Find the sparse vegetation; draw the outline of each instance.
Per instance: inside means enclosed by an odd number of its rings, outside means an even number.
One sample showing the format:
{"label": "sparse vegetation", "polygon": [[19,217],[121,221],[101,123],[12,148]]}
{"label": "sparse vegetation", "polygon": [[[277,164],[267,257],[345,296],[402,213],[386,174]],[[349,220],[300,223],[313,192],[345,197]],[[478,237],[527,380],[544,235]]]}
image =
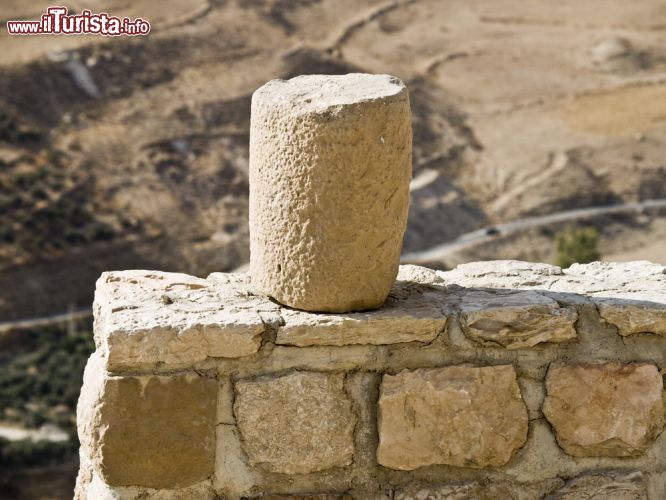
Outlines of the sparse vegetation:
{"label": "sparse vegetation", "polygon": [[60,155],[52,154],[23,157],[11,163],[4,171],[0,171],[0,212],[3,216],[3,222],[0,226],[0,255],[4,254],[11,258],[21,253],[36,254],[94,242],[112,239],[115,235],[115,228],[107,223],[96,218],[89,200],[93,179],[69,172],[64,166],[66,160]]}
{"label": "sparse vegetation", "polygon": [[35,142],[40,140],[42,136],[40,132],[36,129],[19,124],[14,115],[4,110],[0,109],[0,141],[11,143],[16,143]]}
{"label": "sparse vegetation", "polygon": [[595,227],[589,226],[590,227],[575,228],[571,227],[561,232],[556,235],[556,252],[555,264],[563,268],[565,268],[575,263],[587,263],[599,260],[600,256],[598,249],[598,244],[599,232]]}
{"label": "sparse vegetation", "polygon": [[15,441],[10,441],[0,437],[0,466],[15,467],[23,467],[40,466],[57,464],[72,457],[78,451],[78,442],[72,440],[63,442],[33,441],[28,439]]}
{"label": "sparse vegetation", "polygon": [[53,326],[21,333],[21,343],[15,348],[0,352],[0,406],[3,410],[0,420],[19,423],[28,428],[37,428],[46,423],[53,424],[69,433],[75,441],[75,410],[82,379],[82,374],[87,358],[94,349],[90,322],[80,322],[72,332],[65,332],[63,326]]}

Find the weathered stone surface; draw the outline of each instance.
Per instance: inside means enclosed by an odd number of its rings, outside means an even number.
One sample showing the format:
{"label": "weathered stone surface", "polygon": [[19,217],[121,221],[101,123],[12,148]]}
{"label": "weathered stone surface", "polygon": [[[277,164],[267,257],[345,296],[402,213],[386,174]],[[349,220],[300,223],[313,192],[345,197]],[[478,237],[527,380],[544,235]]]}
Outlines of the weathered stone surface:
{"label": "weathered stone surface", "polygon": [[625,473],[612,473],[581,476],[570,481],[561,489],[548,496],[543,500],[578,500],[582,499],[589,500],[648,500],[647,485],[641,472]]}
{"label": "weathered stone surface", "polygon": [[90,484],[93,479],[93,474],[94,474],[92,465],[85,455],[79,452],[79,468],[76,480],[73,500],[87,500],[87,492]]}
{"label": "weathered stone surface", "polygon": [[411,121],[408,91],[401,81],[388,75],[349,74],[345,75],[306,75],[287,80],[273,80],[256,91],[252,99],[250,142],[250,237],[252,282],[260,291],[291,307],[312,311],[344,312],[377,308],[384,302],[396,276],[407,218],[411,172]]}
{"label": "weathered stone surface", "polygon": [[128,369],[145,364],[190,364],[211,357],[237,357],[249,355],[258,350],[264,328],[260,312],[278,308],[267,300],[250,294],[242,276],[226,275],[226,282],[218,278],[206,280],[182,274],[138,270],[103,273],[97,283],[94,307],[96,344],[106,357],[110,371]]}
{"label": "weathered stone surface", "polygon": [[563,270],[556,266],[516,261],[488,261],[463,264],[451,271],[436,273],[444,285],[457,285],[467,288],[509,289],[516,290],[537,290],[554,293],[564,297],[582,298],[596,305],[602,318],[616,326],[619,334],[650,333],[666,335],[666,267],[646,261],[624,262],[595,262],[587,264],[575,264]]}
{"label": "weathered stone surface", "polygon": [[240,439],[235,425],[223,425],[217,426],[217,443],[214,484],[216,491],[225,497],[238,498],[245,496],[257,480],[257,473],[251,469],[246,462],[245,455],[242,450]]}
{"label": "weathered stone surface", "polygon": [[543,405],[543,413],[554,428],[558,442],[565,452],[574,456],[597,456],[620,457],[641,455],[664,428],[664,397],[662,376],[654,365],[608,363],[595,365],[569,365],[553,366],[549,369],[546,381],[547,396]]}
{"label": "weathered stone surface", "polygon": [[282,495],[269,494],[257,497],[253,497],[253,500],[354,500],[351,495],[343,494],[317,494],[295,495]]}
{"label": "weathered stone surface", "polygon": [[394,500],[535,500],[540,499],[554,487],[553,482],[557,486],[562,481],[554,480],[536,484],[524,484],[512,482],[471,482],[460,484],[436,486],[430,485],[426,486],[415,484],[406,487],[395,492]]}
{"label": "weathered stone surface", "polygon": [[434,285],[441,284],[445,281],[439,276],[435,270],[421,266],[406,264],[408,265],[400,265],[398,270],[397,281],[400,281],[425,285]]}
{"label": "weathered stone surface", "polygon": [[443,292],[422,285],[398,280],[394,285],[388,298],[380,309],[364,312],[331,314],[313,313],[288,309],[282,311],[284,325],[279,328],[276,343],[300,346],[321,345],[370,344],[387,344],[403,342],[431,342],[445,327],[447,319],[442,310]]}
{"label": "weathered stone surface", "polygon": [[496,288],[527,289],[535,287],[546,287],[563,276],[563,272],[560,267],[547,264],[508,260],[472,262],[459,265],[451,271],[438,271],[437,274],[445,284],[456,284],[460,286],[472,288]]}
{"label": "weathered stone surface", "polygon": [[286,473],[305,473],[349,465],[352,459],[353,447],[352,437],[355,420],[351,410],[351,403],[343,388],[344,375],[313,372],[294,372],[283,376],[253,380],[243,380],[236,383],[236,398],[234,409],[242,439],[244,449],[252,465],[261,464],[271,471]]}
{"label": "weathered stone surface", "polygon": [[83,454],[88,457],[95,471],[111,486],[143,486],[153,488],[178,488],[194,484],[211,476],[214,469],[215,427],[218,382],[193,374],[166,376],[146,376],[112,377],[105,372],[101,359],[95,354],[90,358],[84,374],[84,381],[77,409],[78,432]]}
{"label": "weathered stone surface", "polygon": [[103,481],[97,474],[93,473],[92,479],[86,488],[81,499],[90,500],[190,500],[194,499],[199,500],[213,500],[217,498],[209,480],[188,487],[175,489],[161,489],[145,488],[133,486],[110,486]]}
{"label": "weathered stone surface", "polygon": [[527,436],[528,417],[512,365],[482,367],[456,366],[433,369],[422,369],[384,376],[379,401],[379,444],[377,457],[380,464],[393,469],[410,470],[433,464],[445,464],[469,467],[499,466],[508,462],[516,450],[524,444]]}
{"label": "weathered stone surface", "polygon": [[636,333],[651,333],[666,335],[666,266],[645,261],[618,263],[597,262],[585,265],[574,264],[566,271],[568,275],[581,279],[593,280],[595,284],[592,296],[602,318],[616,326],[619,334],[624,336]]}
{"label": "weathered stone surface", "polygon": [[576,338],[576,331],[574,326],[577,316],[576,308],[562,307],[555,300],[533,291],[510,292],[500,291],[471,291],[463,295],[460,305],[462,326],[467,336],[475,340],[495,343],[510,349],[527,348],[543,342],[563,342]]}

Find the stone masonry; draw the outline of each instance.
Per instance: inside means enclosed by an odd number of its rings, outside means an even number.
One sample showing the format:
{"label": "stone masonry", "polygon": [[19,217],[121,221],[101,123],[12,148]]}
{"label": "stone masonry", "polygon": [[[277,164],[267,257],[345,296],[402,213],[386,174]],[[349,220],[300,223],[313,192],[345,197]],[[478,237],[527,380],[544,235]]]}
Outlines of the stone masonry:
{"label": "stone masonry", "polygon": [[666,267],[648,262],[578,264],[563,270],[555,266],[512,261],[469,263],[447,272],[403,265],[385,304],[375,311],[347,313],[310,313],[281,306],[254,290],[246,274],[213,274],[205,278],[153,271],[106,272],[98,279],[94,305],[96,351],[88,362],[78,408],[81,465],[75,494],[77,499],[403,499],[666,499],[666,458],[664,370],[666,366]]}

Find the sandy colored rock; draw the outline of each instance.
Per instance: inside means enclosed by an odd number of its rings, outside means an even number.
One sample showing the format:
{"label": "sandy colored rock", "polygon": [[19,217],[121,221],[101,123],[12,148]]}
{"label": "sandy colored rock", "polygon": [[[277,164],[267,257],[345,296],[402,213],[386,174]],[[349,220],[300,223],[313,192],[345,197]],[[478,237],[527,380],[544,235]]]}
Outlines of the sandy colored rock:
{"label": "sandy colored rock", "polygon": [[508,365],[487,367],[455,366],[432,369],[406,370],[394,375],[385,375],[382,382],[379,403],[379,445],[376,458],[380,464],[393,469],[408,470],[435,464],[444,464],[469,467],[487,467],[504,465],[527,440],[528,414],[519,389],[514,368]]}
{"label": "sandy colored rock", "polygon": [[472,291],[464,295],[460,304],[462,327],[468,337],[478,341],[491,342],[510,349],[527,348],[543,342],[565,342],[576,338],[575,322],[578,314],[574,308],[560,307],[555,300],[533,291],[509,292],[497,291],[493,292],[481,291]]}
{"label": "sandy colored rock", "polygon": [[597,262],[584,265],[574,264],[565,272],[571,276],[580,279],[593,280],[595,284],[592,294],[592,299],[597,306],[601,317],[618,328],[618,334],[625,336],[637,333],[652,333],[666,336],[666,266],[645,261],[623,262]]}
{"label": "sandy colored rock", "polygon": [[447,319],[442,310],[443,292],[417,284],[398,280],[394,285],[388,298],[382,307],[373,311],[331,314],[313,313],[289,309],[284,309],[281,314],[285,324],[278,329],[276,343],[300,346],[321,345],[372,344],[388,344],[404,342],[431,342],[445,328]]}
{"label": "sandy colored rock", "polygon": [[79,468],[76,479],[73,500],[87,500],[87,493],[89,486],[93,479],[94,470],[87,457],[83,454],[79,452]]}
{"label": "sandy colored rock", "polygon": [[349,465],[352,461],[353,445],[352,436],[355,420],[351,410],[351,403],[343,388],[344,375],[340,374],[329,374],[314,372],[294,372],[284,376],[239,381],[236,385],[236,399],[234,409],[244,448],[251,465],[261,464],[271,471],[285,473],[304,473]]}
{"label": "sandy colored rock", "polygon": [[239,498],[245,496],[254,485],[257,480],[257,474],[247,464],[241,446],[240,437],[235,425],[217,425],[217,443],[214,484],[217,492],[229,498]]}
{"label": "sandy colored rock", "polygon": [[666,336],[666,266],[645,261],[621,262],[595,262],[587,264],[575,264],[565,270],[553,265],[508,260],[465,263],[448,272],[436,272],[443,285],[458,285],[468,289],[483,288],[521,290],[537,290],[557,298],[589,301],[596,305],[602,318],[617,327],[619,334],[624,336],[639,333],[652,333]]}
{"label": "sandy colored rock", "polygon": [[253,497],[253,500],[353,500],[353,497],[351,495],[343,494],[316,494],[294,495],[278,495],[269,494],[258,497]]}
{"label": "sandy colored rock", "polygon": [[97,474],[93,474],[93,478],[85,490],[83,499],[88,500],[191,500],[214,500],[218,499],[209,480],[185,488],[169,489],[157,489],[132,486],[110,486],[103,481]]}
{"label": "sandy colored rock", "polygon": [[148,364],[190,364],[211,357],[237,357],[249,355],[258,350],[265,327],[260,312],[278,308],[264,298],[250,295],[242,275],[225,274],[226,281],[214,276],[209,279],[203,279],[183,274],[135,270],[103,273],[97,282],[94,304],[96,346],[105,354],[110,371],[121,370]]}
{"label": "sandy colored rock", "polygon": [[558,479],[537,484],[523,484],[512,482],[470,482],[461,484],[445,485],[425,485],[413,484],[395,492],[394,500],[510,500],[534,500],[541,499],[543,495],[553,489],[553,483],[558,484]]}
{"label": "sandy colored rock", "polygon": [[88,457],[93,468],[109,486],[141,486],[153,488],[180,488],[208,479],[214,471],[215,423],[218,384],[213,380],[194,374],[163,376],[110,377],[104,370],[102,360],[96,355],[92,355],[86,367],[83,385],[77,408],[77,426],[83,454]]}
{"label": "sandy colored rock", "polygon": [[592,456],[623,457],[640,455],[648,448],[664,427],[664,397],[662,376],[654,365],[609,363],[593,365],[566,365],[554,366],[549,369],[546,380],[547,396],[543,405],[543,413],[553,427],[558,443],[566,453],[575,456]]}
{"label": "sandy colored rock", "polygon": [[250,239],[252,283],[258,290],[291,307],[310,311],[343,312],[376,308],[384,302],[396,277],[407,217],[411,174],[411,121],[408,91],[399,79],[388,75],[349,74],[340,76],[308,75],[286,80],[272,80],[253,93],[250,138]]}
{"label": "sandy colored rock", "polygon": [[582,499],[589,500],[648,500],[647,484],[641,472],[626,473],[618,472],[609,472],[611,473],[586,475],[572,479],[562,488],[547,497],[543,500],[578,500]]}

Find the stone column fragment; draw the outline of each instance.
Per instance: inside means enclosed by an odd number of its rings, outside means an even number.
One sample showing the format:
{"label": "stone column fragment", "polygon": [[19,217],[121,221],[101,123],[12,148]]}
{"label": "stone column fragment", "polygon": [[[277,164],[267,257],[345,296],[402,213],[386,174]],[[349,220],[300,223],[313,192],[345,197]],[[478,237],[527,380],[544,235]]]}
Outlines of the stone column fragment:
{"label": "stone column fragment", "polygon": [[250,147],[250,219],[252,284],[261,292],[291,307],[312,311],[343,312],[376,308],[383,304],[396,277],[408,212],[412,133],[408,92],[400,80],[388,75],[350,74],[341,76],[311,75],[269,82],[253,93]]}

